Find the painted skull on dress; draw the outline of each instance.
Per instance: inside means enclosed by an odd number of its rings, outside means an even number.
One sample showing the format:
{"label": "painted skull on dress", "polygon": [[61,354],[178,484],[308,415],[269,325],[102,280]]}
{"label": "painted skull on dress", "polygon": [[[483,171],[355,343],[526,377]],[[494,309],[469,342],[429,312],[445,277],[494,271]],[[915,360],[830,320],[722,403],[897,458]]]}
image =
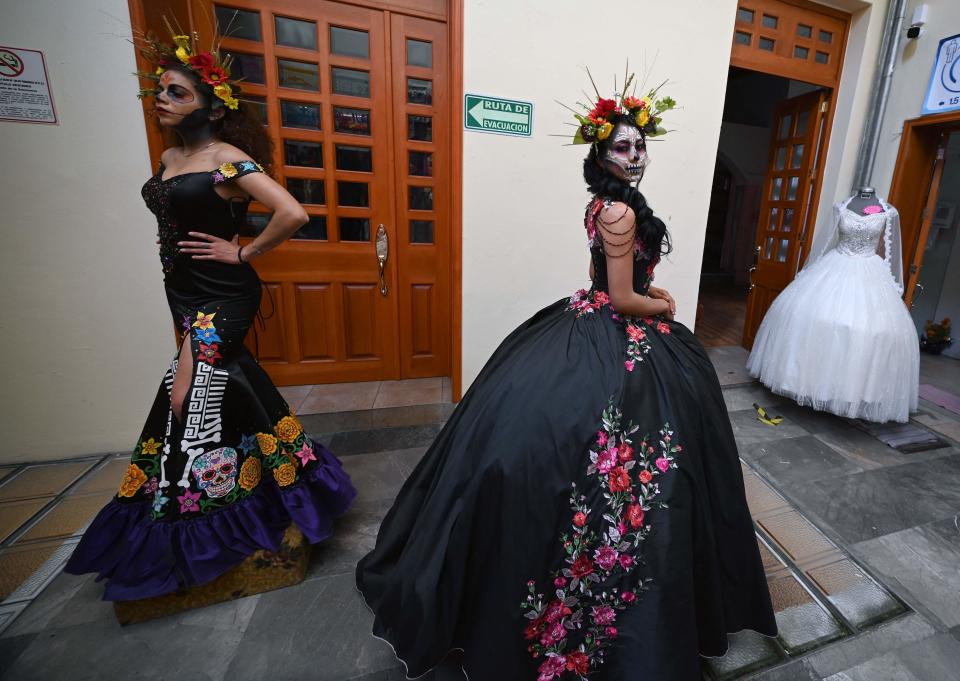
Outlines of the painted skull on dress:
{"label": "painted skull on dress", "polygon": [[615,128],[611,136],[611,140],[603,157],[609,171],[618,177],[632,184],[639,182],[644,173],[645,167],[649,164],[644,135],[636,127],[621,122]]}
{"label": "painted skull on dress", "polygon": [[238,472],[237,465],[237,452],[229,447],[224,447],[203,454],[195,459],[192,466],[192,471],[200,490],[204,491],[209,498],[219,498],[225,496],[234,488]]}

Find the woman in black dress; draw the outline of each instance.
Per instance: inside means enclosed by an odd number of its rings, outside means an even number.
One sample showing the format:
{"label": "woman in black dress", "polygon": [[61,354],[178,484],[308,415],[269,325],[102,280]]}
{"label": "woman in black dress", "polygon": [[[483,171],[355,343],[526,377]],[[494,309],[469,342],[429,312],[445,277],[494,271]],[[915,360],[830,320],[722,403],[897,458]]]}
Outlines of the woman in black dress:
{"label": "woman in black dress", "polygon": [[[158,124],[178,135],[183,145],[165,150],[157,173],[145,183],[141,194],[158,221],[158,241],[168,303],[182,335],[181,347],[165,375],[117,496],[96,516],[65,568],[72,573],[96,572],[107,580],[106,600],[135,600],[209,582],[260,548],[277,551],[286,528],[295,523],[311,543],[330,535],[333,519],[345,511],[356,493],[337,459],[321,445],[312,441],[243,342],[259,309],[262,285],[250,261],[281,244],[308,220],[294,198],[268,176],[260,164],[270,162],[270,143],[261,125],[245,111],[229,81],[229,61],[222,63],[217,52],[199,52],[189,36],[175,36],[176,48],[148,40],[158,70],[146,76],[156,81],[156,89],[140,93],[155,97]],[[261,234],[241,248],[237,236],[252,196],[270,209],[274,216]]]}
{"label": "woman in black dress", "polygon": [[736,446],[714,367],[690,330],[673,320],[674,302],[667,291],[651,286],[654,268],[669,246],[666,229],[634,187],[646,164],[646,136],[661,134],[660,114],[674,103],[651,95],[603,100],[579,119],[577,142],[592,143],[583,174],[593,196],[584,216],[591,257],[592,287],[546,307],[508,336],[490,359],[402,489],[382,525],[375,548],[357,566],[357,585],[375,615],[374,634],[390,642],[412,678],[427,672],[453,649],[463,650],[463,667],[470,679],[534,680],[603,678],[618,681],[694,681],[700,678],[699,655],[720,656],[727,649],[727,633],[747,628],[775,636],[776,626],[746,500]]}

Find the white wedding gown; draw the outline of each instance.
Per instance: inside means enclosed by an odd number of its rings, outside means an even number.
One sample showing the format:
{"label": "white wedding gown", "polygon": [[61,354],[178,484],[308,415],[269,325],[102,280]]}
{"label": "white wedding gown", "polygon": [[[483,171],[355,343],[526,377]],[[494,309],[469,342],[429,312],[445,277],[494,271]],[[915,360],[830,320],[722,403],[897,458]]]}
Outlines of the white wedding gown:
{"label": "white wedding gown", "polygon": [[842,416],[878,422],[893,421],[906,422],[918,403],[919,358],[918,335],[901,296],[903,287],[897,210],[880,200],[885,212],[864,216],[846,209],[850,199],[834,206],[834,223],[826,233],[816,235],[809,260],[797,277],[774,301],[761,324],[747,366],[749,372],[775,393],[787,396],[801,404]]}

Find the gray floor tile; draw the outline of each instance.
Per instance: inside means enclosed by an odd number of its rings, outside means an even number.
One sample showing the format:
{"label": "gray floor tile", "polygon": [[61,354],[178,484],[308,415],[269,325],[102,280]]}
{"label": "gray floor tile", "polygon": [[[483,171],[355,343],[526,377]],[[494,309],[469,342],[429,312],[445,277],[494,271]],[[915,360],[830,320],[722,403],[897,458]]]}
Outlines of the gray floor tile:
{"label": "gray floor tile", "polygon": [[225,676],[232,681],[340,681],[397,668],[397,661],[389,645],[373,637],[371,633],[372,617],[355,588],[353,574],[343,574],[305,582],[297,586],[271,593],[270,597],[261,600],[233,659],[225,669]]}
{"label": "gray floor tile", "polygon": [[93,575],[77,576],[64,573],[60,573],[26,608],[3,633],[2,637],[17,636],[33,633],[37,633],[45,629],[50,623],[62,610],[86,582],[93,582]]}
{"label": "gray floor tile", "polygon": [[13,666],[20,654],[30,646],[38,634],[35,633],[12,636],[6,636],[0,640],[0,679],[9,678],[13,681],[12,677],[7,677],[5,672]]}
{"label": "gray floor tile", "polygon": [[770,391],[760,383],[755,382],[749,384],[723,388],[723,396],[727,408],[730,412],[752,409],[755,402],[769,411],[777,412],[781,405],[789,402],[789,400]]}
{"label": "gray floor tile", "polygon": [[391,504],[389,500],[367,501],[361,499],[354,504],[347,514],[337,520],[332,537],[313,548],[307,575],[307,579],[315,579],[342,574],[353,575],[359,560],[373,549],[379,527]]}
{"label": "gray floor tile", "polygon": [[396,451],[394,454],[401,466],[409,475],[421,460],[427,450],[427,447],[414,448]]}
{"label": "gray floor tile", "polygon": [[337,456],[368,453],[425,446],[430,445],[443,427],[437,423],[421,425],[378,428],[376,429],[337,433],[325,440],[322,435],[320,437]]}
{"label": "gray floor tile", "polygon": [[843,640],[825,647],[812,653],[805,658],[818,674],[817,678],[829,676],[863,663],[870,659],[881,656],[900,646],[934,635],[936,631],[920,614],[912,613],[879,626],[860,635]]}
{"label": "gray floor tile", "polygon": [[922,608],[938,618],[945,627],[952,627],[960,624],[960,536],[955,516],[935,523],[906,530],[853,545],[852,550],[859,559],[874,569],[882,580],[892,586],[895,592],[916,608]]}
{"label": "gray floor tile", "polygon": [[794,423],[786,420],[776,426],[765,424],[759,420],[756,411],[751,408],[746,410],[730,412],[730,420],[738,446],[742,448],[754,444],[804,436],[809,434],[806,430]]}
{"label": "gray floor tile", "polygon": [[166,681],[173,679],[188,681],[221,681],[242,637],[240,630],[212,630],[207,627],[181,624],[172,627],[169,620],[158,620],[123,628],[114,620],[103,620],[48,630],[38,634],[7,671],[6,679],[20,681],[96,681],[135,678],[139,681]]}
{"label": "gray floor tile", "polygon": [[820,681],[821,677],[814,672],[810,667],[806,659],[798,659],[783,665],[761,671],[755,674],[742,678],[742,681]]}
{"label": "gray floor tile", "polygon": [[721,385],[732,385],[746,383],[753,381],[746,370],[746,362],[749,352],[740,346],[719,346],[705,349],[716,370]]}
{"label": "gray floor tile", "polygon": [[364,501],[386,500],[392,503],[408,474],[391,451],[376,453],[344,456],[340,457],[344,468],[350,476],[354,486],[358,491],[358,497]]}
{"label": "gray floor tile", "polygon": [[851,463],[839,453],[812,436],[806,436],[774,440],[745,446],[740,449],[741,456],[781,485],[807,482],[821,478],[840,476],[860,472],[861,468]]}
{"label": "gray floor tile", "polygon": [[814,515],[847,543],[853,543],[875,538],[911,527],[952,516],[960,505],[960,457],[952,456],[801,483],[779,485],[780,489],[806,513]]}
{"label": "gray floor tile", "polygon": [[897,656],[910,671],[919,679],[926,681],[936,681],[960,678],[960,643],[948,633],[942,633],[902,647],[896,651]]}
{"label": "gray floor tile", "polygon": [[882,656],[870,659],[854,667],[827,677],[823,681],[946,681],[943,679],[919,679],[908,669],[902,663],[894,653],[888,653]]}

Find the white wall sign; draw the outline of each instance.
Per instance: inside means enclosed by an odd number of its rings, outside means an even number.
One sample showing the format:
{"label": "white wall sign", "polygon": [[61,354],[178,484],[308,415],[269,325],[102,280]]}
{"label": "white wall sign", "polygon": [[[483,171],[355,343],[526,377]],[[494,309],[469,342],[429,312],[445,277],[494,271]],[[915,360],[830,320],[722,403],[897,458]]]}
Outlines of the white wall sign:
{"label": "white wall sign", "polygon": [[33,123],[56,124],[57,118],[52,95],[50,89],[43,55],[41,51],[0,46],[0,120]]}
{"label": "white wall sign", "polygon": [[955,110],[960,110],[960,34],[939,41],[940,42],[934,66],[923,107],[923,114],[937,113]]}

